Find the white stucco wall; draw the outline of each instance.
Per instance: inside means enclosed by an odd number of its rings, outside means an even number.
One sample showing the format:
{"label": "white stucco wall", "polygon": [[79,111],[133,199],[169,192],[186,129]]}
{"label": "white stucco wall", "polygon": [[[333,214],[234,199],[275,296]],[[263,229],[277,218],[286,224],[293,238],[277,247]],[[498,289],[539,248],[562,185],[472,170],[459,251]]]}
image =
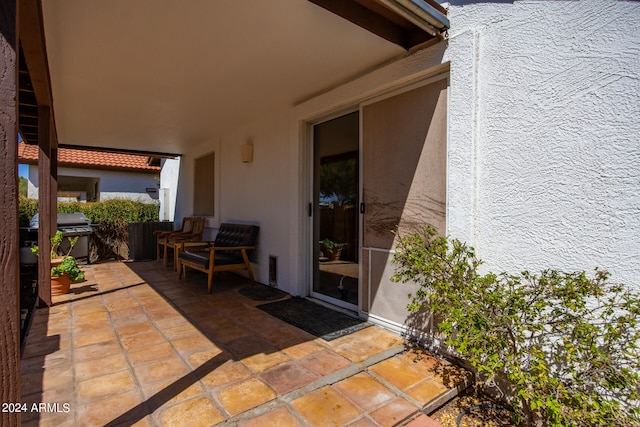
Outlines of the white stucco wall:
{"label": "white stucco wall", "polygon": [[[99,200],[102,201],[110,199],[126,199],[138,201],[145,203],[156,203],[158,197],[158,193],[147,193],[146,188],[158,188],[158,182],[154,174],[117,171],[112,171],[88,169],[60,168],[58,171],[58,177],[67,176],[74,177],[95,178],[99,178]],[[28,180],[28,197],[38,199],[38,191],[37,187],[38,179],[38,167],[34,165],[29,165]]]}
{"label": "white stucco wall", "polygon": [[[219,165],[218,218],[208,224],[211,237],[219,221],[253,222],[261,226],[256,273],[257,281],[268,284],[268,255],[278,256],[279,287],[295,295],[306,295],[310,278],[310,222],[306,209],[310,197],[309,178],[310,158],[305,123],[355,107],[370,98],[445,71],[450,74],[447,182],[447,232],[475,246],[487,269],[494,271],[555,268],[569,270],[602,267],[612,272],[614,280],[640,287],[640,119],[640,27],[640,4],[632,1],[578,1],[452,2],[450,13],[452,28],[447,41],[412,54],[300,104],[277,111],[259,121],[241,124],[238,131],[196,145],[182,160],[176,204],[176,218],[191,214],[193,203],[193,159],[215,149]],[[254,163],[245,164],[240,161],[240,146],[249,141],[254,145]]]}
{"label": "white stucco wall", "polygon": [[[472,76],[452,79],[450,111],[450,138],[456,141],[460,129],[466,129],[474,151],[466,153],[461,144],[450,148],[450,160],[456,163],[449,176],[449,210],[451,222],[450,233],[470,240],[486,263],[484,267],[493,271],[556,268],[567,270],[590,270],[597,266],[610,270],[613,279],[640,290],[640,14],[640,3],[620,1],[517,1],[513,3],[477,3],[459,1],[449,9],[452,27],[448,54],[452,61],[452,74],[463,66]],[[475,187],[473,197],[466,196],[473,209],[456,196],[457,188],[471,184]],[[463,165],[472,169],[472,179],[462,173]],[[472,59],[453,53],[457,50],[472,54]],[[466,100],[474,100],[474,106],[468,106]]]}
{"label": "white stucco wall", "polygon": [[177,158],[167,159],[163,159],[161,164],[159,197],[160,205],[160,221],[173,221],[175,217],[177,190],[180,171],[181,158]]}

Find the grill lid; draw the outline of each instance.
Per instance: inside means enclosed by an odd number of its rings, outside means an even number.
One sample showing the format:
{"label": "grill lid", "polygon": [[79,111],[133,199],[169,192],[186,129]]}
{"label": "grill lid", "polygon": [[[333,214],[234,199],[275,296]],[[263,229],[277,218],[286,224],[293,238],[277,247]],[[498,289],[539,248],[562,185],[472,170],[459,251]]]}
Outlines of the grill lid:
{"label": "grill lid", "polygon": [[[87,226],[91,224],[91,222],[83,213],[79,212],[73,213],[58,213],[57,218],[57,223],[58,227],[83,226]],[[35,214],[32,218],[30,222],[30,228],[38,228],[39,222],[39,215]]]}

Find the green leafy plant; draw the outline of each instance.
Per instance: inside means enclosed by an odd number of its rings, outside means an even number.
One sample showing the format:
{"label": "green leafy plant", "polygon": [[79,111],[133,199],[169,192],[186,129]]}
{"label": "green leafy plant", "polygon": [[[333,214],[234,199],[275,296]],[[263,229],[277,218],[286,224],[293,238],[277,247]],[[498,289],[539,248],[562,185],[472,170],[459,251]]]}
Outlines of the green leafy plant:
{"label": "green leafy plant", "polygon": [[72,281],[80,281],[84,279],[84,274],[78,266],[75,257],[65,256],[61,263],[51,269],[51,276],[55,276],[59,277],[65,274],[67,274]]}
{"label": "green leafy plant", "polygon": [[328,251],[330,252],[334,252],[336,250],[340,250],[344,248],[349,244],[345,243],[339,243],[335,242],[328,238],[325,238],[320,242],[323,247]]}
{"label": "green leafy plant", "polygon": [[[63,240],[63,234],[61,231],[57,231],[50,239],[51,246],[50,255],[51,259],[55,258],[59,256],[58,250]],[[78,239],[78,237],[74,237],[69,239],[70,245],[69,253]],[[35,245],[31,247],[32,253],[38,257],[39,251],[39,246]]]}
{"label": "green leafy plant", "polygon": [[619,284],[612,284],[606,271],[596,269],[593,278],[583,272],[567,273],[550,269],[535,275],[527,271],[518,274],[479,274],[480,263],[471,247],[458,240],[437,236],[435,228],[425,227],[422,231],[399,238],[398,249],[393,258],[396,268],[392,281],[418,283],[420,289],[409,295],[408,309],[415,315],[427,313],[436,326],[427,337],[428,344],[445,346],[447,351],[468,361],[477,371],[476,380],[482,384],[505,384],[505,397],[513,409],[516,422],[556,426],[637,426],[640,422],[640,296]]}

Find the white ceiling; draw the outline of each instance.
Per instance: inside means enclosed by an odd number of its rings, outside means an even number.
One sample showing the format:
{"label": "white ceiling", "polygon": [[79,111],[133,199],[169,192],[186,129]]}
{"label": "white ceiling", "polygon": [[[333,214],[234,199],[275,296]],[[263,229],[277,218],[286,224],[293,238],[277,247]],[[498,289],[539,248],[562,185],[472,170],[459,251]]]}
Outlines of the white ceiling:
{"label": "white ceiling", "polygon": [[43,0],[45,31],[59,143],[67,144],[181,153],[187,145],[214,139],[276,109],[291,105],[347,80],[404,53],[403,49],[305,0]]}

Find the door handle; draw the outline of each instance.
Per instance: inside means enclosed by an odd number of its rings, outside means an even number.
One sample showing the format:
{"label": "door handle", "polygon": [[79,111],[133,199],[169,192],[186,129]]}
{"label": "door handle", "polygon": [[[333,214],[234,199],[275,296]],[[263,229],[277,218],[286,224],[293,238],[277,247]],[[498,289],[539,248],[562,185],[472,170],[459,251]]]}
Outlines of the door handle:
{"label": "door handle", "polygon": [[363,202],[364,203],[360,203],[360,213],[363,214],[365,213],[365,203]]}

